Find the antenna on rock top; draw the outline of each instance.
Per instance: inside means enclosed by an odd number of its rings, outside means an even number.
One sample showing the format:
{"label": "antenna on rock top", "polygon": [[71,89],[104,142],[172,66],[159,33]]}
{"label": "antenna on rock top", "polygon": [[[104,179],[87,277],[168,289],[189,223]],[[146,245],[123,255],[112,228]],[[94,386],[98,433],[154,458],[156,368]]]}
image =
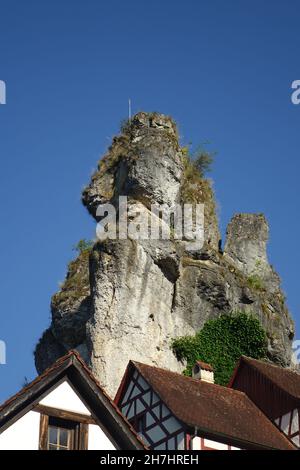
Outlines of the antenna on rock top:
{"label": "antenna on rock top", "polygon": [[128,114],[129,120],[131,120],[131,116],[132,118],[131,113],[131,99],[129,99],[128,102]]}

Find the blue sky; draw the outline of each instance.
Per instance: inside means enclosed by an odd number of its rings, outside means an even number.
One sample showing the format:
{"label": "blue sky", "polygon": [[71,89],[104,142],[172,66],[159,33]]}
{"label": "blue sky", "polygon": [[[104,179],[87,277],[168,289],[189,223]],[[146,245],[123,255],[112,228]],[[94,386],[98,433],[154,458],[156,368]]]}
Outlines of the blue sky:
{"label": "blue sky", "polygon": [[295,319],[299,323],[298,273],[300,262],[298,241],[300,228],[298,203],[300,106],[291,104],[291,82],[300,78],[299,61],[300,32],[299,25],[300,3],[296,1],[218,0],[111,1],[81,0],[0,0],[0,78],[7,84],[7,105],[0,105],[0,194],[1,216],[0,244],[1,254],[0,279],[1,292],[0,337],[7,345],[7,365],[0,365],[0,402],[18,390],[26,377],[31,380],[36,374],[32,354],[37,340],[50,321],[49,302],[65,274],[66,265],[74,255],[72,248],[79,239],[94,237],[94,223],[80,203],[81,191],[127,113],[127,100],[131,97],[133,110],[158,111],[173,115],[178,123],[183,143],[191,142],[195,145],[208,140],[218,153],[212,174],[219,204],[220,221],[223,232],[232,215],[237,212],[264,212],[269,220],[271,231],[269,257],[282,278],[289,305]]}

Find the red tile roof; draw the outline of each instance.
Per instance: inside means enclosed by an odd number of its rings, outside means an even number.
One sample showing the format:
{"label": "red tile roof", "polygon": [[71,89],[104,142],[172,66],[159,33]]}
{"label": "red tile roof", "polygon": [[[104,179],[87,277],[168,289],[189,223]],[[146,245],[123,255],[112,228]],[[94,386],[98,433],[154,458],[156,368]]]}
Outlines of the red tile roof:
{"label": "red tile roof", "polygon": [[[300,399],[300,374],[290,369],[284,368],[276,365],[272,363],[254,359],[244,356],[242,356],[236,370],[236,373],[240,364],[240,363],[244,363],[260,372],[262,374],[282,390],[287,393],[291,396],[297,399]],[[235,374],[230,382],[232,383],[234,382]]]}
{"label": "red tile roof", "polygon": [[236,390],[187,377],[170,371],[136,362],[132,362],[144,378],[167,406],[178,419],[193,429],[198,428],[199,432],[212,434],[216,437],[231,439],[239,442],[247,448],[247,443],[251,446],[255,445],[268,448],[286,450],[294,450],[295,448],[289,441],[255,405],[244,393]]}

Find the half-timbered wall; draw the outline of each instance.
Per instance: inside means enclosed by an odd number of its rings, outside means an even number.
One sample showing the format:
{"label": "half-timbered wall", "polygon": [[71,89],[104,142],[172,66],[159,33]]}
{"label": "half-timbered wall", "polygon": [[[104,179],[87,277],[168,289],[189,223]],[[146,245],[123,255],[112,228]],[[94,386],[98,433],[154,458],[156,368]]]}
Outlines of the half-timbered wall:
{"label": "half-timbered wall", "polygon": [[139,373],[135,371],[124,395],[120,407],[122,412],[133,425],[144,442],[153,449],[160,450],[175,450],[173,449],[184,450],[186,447],[185,442],[186,433],[183,425],[174,417],[170,411]]}
{"label": "half-timbered wall", "polygon": [[200,437],[190,437],[185,427],[171,412],[140,374],[135,370],[124,395],[119,405],[122,412],[133,425],[140,436],[151,449],[160,450],[182,450],[186,449],[205,450],[238,450],[237,447],[232,446],[208,439]]}
{"label": "half-timbered wall", "polygon": [[281,430],[293,443],[299,447],[300,447],[299,424],[299,409],[295,409],[291,411],[276,419],[275,418],[275,423]]}

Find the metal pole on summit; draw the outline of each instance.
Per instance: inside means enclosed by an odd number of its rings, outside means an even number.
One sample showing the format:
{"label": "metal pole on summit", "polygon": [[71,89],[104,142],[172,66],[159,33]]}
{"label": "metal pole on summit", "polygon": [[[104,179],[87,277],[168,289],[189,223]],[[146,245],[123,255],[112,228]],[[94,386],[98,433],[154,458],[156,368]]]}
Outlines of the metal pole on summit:
{"label": "metal pole on summit", "polygon": [[131,119],[131,99],[129,99],[128,102],[128,115],[130,121]]}

